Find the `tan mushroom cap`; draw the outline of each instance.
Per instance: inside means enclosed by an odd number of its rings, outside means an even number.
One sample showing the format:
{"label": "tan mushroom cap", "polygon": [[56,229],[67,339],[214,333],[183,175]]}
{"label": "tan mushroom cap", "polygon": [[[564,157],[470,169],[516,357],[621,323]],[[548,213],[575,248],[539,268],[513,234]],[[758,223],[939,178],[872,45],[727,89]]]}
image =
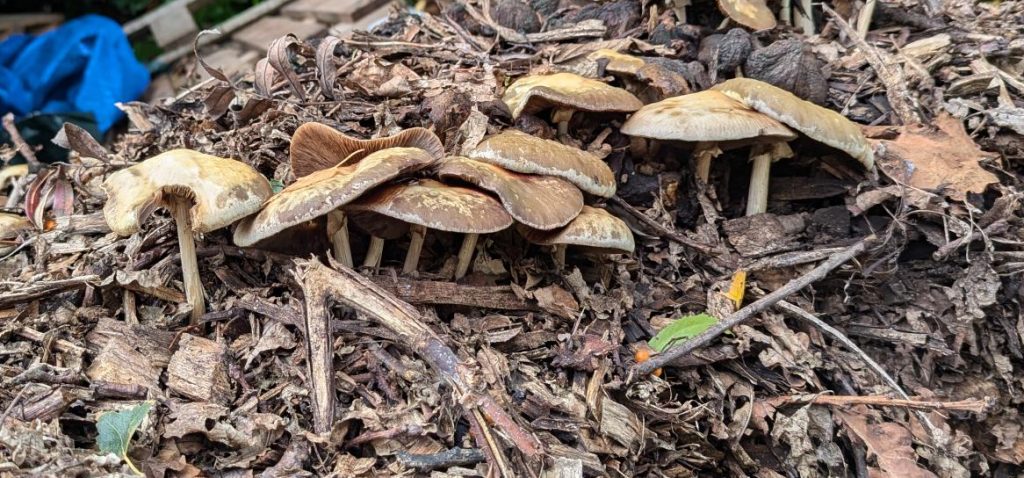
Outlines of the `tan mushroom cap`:
{"label": "tan mushroom cap", "polygon": [[31,222],[25,217],[20,215],[0,212],[0,240],[6,240],[15,238],[21,231],[30,229],[33,227]]}
{"label": "tan mushroom cap", "polygon": [[513,219],[496,199],[484,193],[472,189],[449,186],[434,180],[424,179],[412,183],[391,185],[378,189],[350,205],[349,210],[373,212],[431,229],[459,233],[487,234],[505,229],[513,223]]}
{"label": "tan mushroom cap", "polygon": [[515,220],[532,228],[548,230],[564,226],[577,216],[583,207],[583,195],[577,187],[565,180],[550,176],[527,175],[508,171],[498,166],[462,157],[449,157],[441,164],[438,171],[439,177],[460,179],[496,194],[506,209]]}
{"label": "tan mushroom cap", "polygon": [[569,107],[576,110],[595,112],[633,112],[643,106],[642,102],[626,90],[608,85],[602,82],[570,73],[555,73],[557,74],[528,76],[515,81],[506,90],[502,99],[512,113],[514,119],[525,113],[532,113],[555,106]]}
{"label": "tan mushroom cap", "polygon": [[616,186],[614,174],[606,163],[590,153],[553,141],[539,138],[514,130],[507,130],[502,133],[485,138],[467,155],[472,159],[496,165],[511,171],[520,173],[553,176],[567,180],[585,192],[602,197],[610,197],[615,194]]}
{"label": "tan mushroom cap", "polygon": [[363,140],[346,135],[327,125],[320,123],[312,122],[301,125],[293,134],[290,147],[290,159],[293,172],[296,177],[303,177],[316,171],[332,167],[343,162],[347,164],[357,162],[377,151],[398,147],[411,147],[423,149],[438,161],[444,157],[444,146],[435,134],[424,128],[410,128],[392,136]]}
{"label": "tan mushroom cap", "polygon": [[773,13],[767,6],[764,0],[718,0],[719,9],[727,16],[734,21],[740,24],[756,31],[773,29],[777,24],[776,19]]}
{"label": "tan mushroom cap", "polygon": [[696,142],[719,142],[763,138],[767,141],[787,140],[796,139],[796,134],[779,121],[746,107],[743,103],[717,91],[708,90],[670,98],[644,106],[627,120],[621,128],[623,134],[661,140]]}
{"label": "tan mushroom cap", "polygon": [[785,124],[815,140],[845,152],[870,169],[874,164],[874,157],[871,145],[864,136],[858,125],[836,112],[804,100],[789,92],[770,84],[749,78],[739,78],[728,80],[711,88],[738,100],[753,109]]}
{"label": "tan mushroom cap", "polygon": [[106,179],[103,186],[108,198],[103,210],[106,221],[112,230],[121,236],[133,234],[156,208],[164,204],[163,197],[171,195],[189,198],[195,203],[189,211],[194,232],[204,233],[225,227],[259,210],[261,205],[273,193],[269,181],[252,167],[240,161],[213,156],[186,149],[175,149],[160,154],[135,165],[115,172]]}
{"label": "tan mushroom cap", "polygon": [[608,61],[604,70],[614,73],[630,75],[636,75],[637,71],[645,66],[645,61],[641,58],[626,54],[606,48],[601,48],[587,55],[587,59],[594,61],[603,60]]}
{"label": "tan mushroom cap", "polygon": [[422,149],[416,148],[391,148],[372,153],[356,164],[338,165],[302,177],[268,200],[258,214],[241,222],[234,232],[234,242],[244,248],[290,227],[326,214],[353,201],[372,189],[405,173],[422,169],[434,163],[436,159]]}
{"label": "tan mushroom cap", "polygon": [[542,245],[572,245],[585,247],[602,252],[633,252],[635,245],[632,233],[625,222],[602,209],[585,205],[579,216],[563,228],[552,231],[540,231],[523,227],[518,230],[530,242]]}

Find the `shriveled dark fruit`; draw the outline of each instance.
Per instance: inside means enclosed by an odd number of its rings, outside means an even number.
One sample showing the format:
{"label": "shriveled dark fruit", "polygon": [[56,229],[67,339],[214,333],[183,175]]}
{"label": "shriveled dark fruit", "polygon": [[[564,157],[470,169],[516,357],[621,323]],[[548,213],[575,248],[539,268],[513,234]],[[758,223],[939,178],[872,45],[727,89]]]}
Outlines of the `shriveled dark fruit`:
{"label": "shriveled dark fruit", "polygon": [[626,0],[620,1],[600,4],[590,3],[573,14],[568,15],[565,19],[565,23],[575,23],[585,20],[595,19],[602,20],[608,28],[604,38],[621,38],[625,32],[639,26],[641,18],[639,6],[637,2]]}
{"label": "shriveled dark fruit", "polygon": [[470,33],[477,35],[488,36],[493,36],[497,34],[490,26],[483,24],[477,21],[469,14],[464,5],[457,2],[452,2],[447,4],[443,11],[443,15],[459,25]]}
{"label": "shriveled dark fruit", "polygon": [[514,30],[521,33],[534,33],[540,31],[542,24],[540,18],[531,6],[518,0],[508,0],[492,3],[490,14],[492,19],[500,25]]}
{"label": "shriveled dark fruit", "polygon": [[434,131],[444,144],[448,141],[448,132],[457,130],[469,115],[472,107],[472,100],[463,90],[448,89],[440,94],[425,98],[420,105],[421,116],[426,116],[434,126]]}
{"label": "shriveled dark fruit", "polygon": [[679,24],[669,21],[663,21],[656,25],[649,35],[647,41],[651,43],[674,47],[678,50],[681,58],[687,60],[693,60],[697,58],[697,52],[701,39],[705,36],[705,32],[703,28],[696,25],[683,24]]}
{"label": "shriveled dark fruit", "polygon": [[515,122],[515,128],[532,136],[538,137],[543,139],[554,140],[556,131],[548,122],[543,119],[531,114],[522,114]]}
{"label": "shriveled dark fruit", "polygon": [[743,65],[753,50],[750,34],[744,29],[735,28],[724,34],[715,34],[704,38],[700,45],[699,60],[707,65],[709,71],[715,71],[719,74],[732,74],[736,68]]}
{"label": "shriveled dark fruit", "polygon": [[826,78],[822,72],[824,65],[801,40],[780,40],[764,48],[754,51],[746,61],[744,70],[747,76],[773,85],[791,92],[801,98],[824,106],[828,96],[828,87]]}
{"label": "shriveled dark fruit", "polygon": [[695,61],[685,62],[680,60],[658,57],[649,57],[644,59],[647,64],[653,65],[657,65],[679,74],[686,79],[692,90],[701,90],[706,89],[712,85],[704,64],[699,61]]}
{"label": "shriveled dark fruit", "polygon": [[642,207],[649,207],[657,195],[659,188],[659,178],[655,175],[646,175],[634,170],[631,174],[626,174],[627,180],[619,185],[617,195],[631,205]]}
{"label": "shriveled dark fruit", "polygon": [[479,111],[490,118],[507,122],[512,121],[512,116],[511,112],[506,104],[498,98],[484,102],[480,102],[476,105]]}

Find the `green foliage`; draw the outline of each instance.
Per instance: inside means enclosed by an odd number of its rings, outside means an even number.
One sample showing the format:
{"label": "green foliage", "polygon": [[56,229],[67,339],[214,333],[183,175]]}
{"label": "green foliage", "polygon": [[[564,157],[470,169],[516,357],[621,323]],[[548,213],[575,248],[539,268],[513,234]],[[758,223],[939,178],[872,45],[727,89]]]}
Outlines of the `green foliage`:
{"label": "green foliage", "polygon": [[97,423],[97,428],[99,435],[97,442],[101,452],[112,453],[122,458],[129,467],[137,474],[143,475],[131,461],[127,455],[132,437],[140,424],[147,415],[153,404],[151,401],[146,401],[128,410],[117,412],[109,412],[101,415]]}
{"label": "green foliage", "polygon": [[284,189],[284,185],[282,181],[275,179],[270,179],[269,181],[272,188],[273,193],[275,194],[280,192],[280,191]]}
{"label": "green foliage", "polygon": [[192,13],[193,17],[196,21],[198,26],[203,29],[212,27],[253,6],[258,4],[263,0],[216,0]]}
{"label": "green foliage", "polygon": [[705,313],[686,316],[676,320],[661,330],[656,336],[649,340],[648,345],[656,352],[662,352],[674,343],[678,341],[684,341],[694,337],[704,332],[717,322],[716,318]]}

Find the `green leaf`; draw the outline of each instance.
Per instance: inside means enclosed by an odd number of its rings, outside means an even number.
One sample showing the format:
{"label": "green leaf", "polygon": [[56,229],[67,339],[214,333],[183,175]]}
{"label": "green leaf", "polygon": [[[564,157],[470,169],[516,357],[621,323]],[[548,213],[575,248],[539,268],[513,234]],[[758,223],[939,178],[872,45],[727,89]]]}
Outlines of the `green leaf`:
{"label": "green leaf", "polygon": [[678,341],[684,341],[701,334],[717,322],[716,318],[705,313],[687,316],[676,320],[658,332],[656,336],[649,340],[648,345],[656,352],[662,352],[674,343]]}
{"label": "green leaf", "polygon": [[271,185],[272,189],[272,192],[275,194],[279,193],[280,191],[284,189],[284,185],[282,181],[275,179],[270,179],[269,181]]}
{"label": "green leaf", "polygon": [[147,415],[153,404],[153,401],[145,401],[128,410],[116,412],[108,412],[99,417],[97,428],[99,434],[97,442],[101,452],[112,453],[125,460],[126,464],[137,473],[141,474],[127,456],[131,439],[138,427]]}

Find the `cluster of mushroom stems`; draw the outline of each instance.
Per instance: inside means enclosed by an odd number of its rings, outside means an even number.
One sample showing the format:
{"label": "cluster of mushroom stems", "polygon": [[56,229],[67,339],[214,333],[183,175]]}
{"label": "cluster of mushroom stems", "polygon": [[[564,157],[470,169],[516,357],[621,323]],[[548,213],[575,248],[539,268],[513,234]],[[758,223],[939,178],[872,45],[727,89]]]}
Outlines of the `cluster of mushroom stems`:
{"label": "cluster of mushroom stems", "polygon": [[[572,245],[609,253],[633,252],[634,240],[628,225],[600,207],[600,200],[615,195],[616,180],[609,166],[596,155],[571,146],[510,129],[488,136],[460,156],[449,156],[435,134],[425,128],[411,128],[391,136],[367,140],[352,138],[327,125],[313,122],[301,125],[292,136],[289,153],[295,181],[274,195],[267,179],[242,162],[185,150],[172,150],[110,175],[104,185],[109,198],[103,212],[114,233],[133,234],[158,206],[168,209],[177,226],[184,286],[195,321],[204,313],[203,293],[195,251],[194,236],[237,223],[233,242],[242,247],[255,246],[291,228],[326,218],[334,259],[347,266],[354,266],[349,233],[353,224],[371,236],[362,266],[379,268],[385,242],[409,234],[410,240],[403,267],[405,274],[415,272],[428,230],[464,234],[453,274],[457,280],[467,273],[480,236],[515,226],[522,236],[532,243],[554,246],[557,264],[564,264],[566,247]],[[752,169],[746,214],[766,212],[771,162],[794,155],[787,143],[801,134],[850,154],[870,169],[873,163],[872,150],[857,126],[835,112],[800,99],[790,93],[757,80],[741,78],[725,81],[706,91],[674,97],[646,105],[630,92],[571,72],[523,77],[509,86],[502,98],[514,117],[550,110],[563,138],[576,114],[631,114],[620,130],[636,139],[653,140],[691,146],[695,177],[702,186],[710,181],[711,162],[724,150],[750,145]],[[630,56],[615,59],[626,66],[635,62]]]}

